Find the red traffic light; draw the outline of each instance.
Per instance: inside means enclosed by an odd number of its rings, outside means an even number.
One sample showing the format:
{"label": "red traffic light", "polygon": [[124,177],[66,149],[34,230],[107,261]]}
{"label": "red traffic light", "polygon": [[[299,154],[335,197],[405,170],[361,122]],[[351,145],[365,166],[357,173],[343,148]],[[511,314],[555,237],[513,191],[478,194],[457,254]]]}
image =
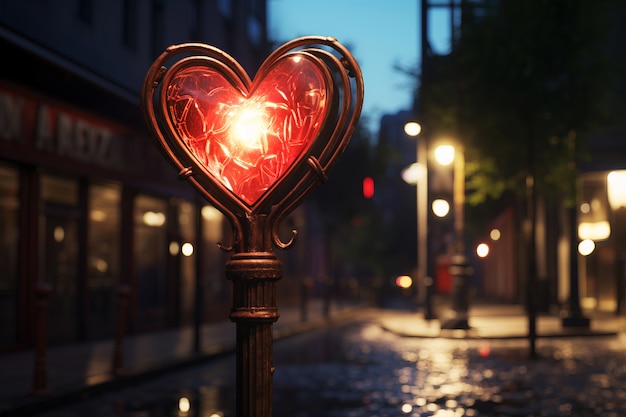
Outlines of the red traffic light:
{"label": "red traffic light", "polygon": [[369,199],[373,197],[374,193],[374,182],[373,178],[369,177],[365,177],[363,181],[363,186],[362,190],[363,192],[363,196],[367,199]]}

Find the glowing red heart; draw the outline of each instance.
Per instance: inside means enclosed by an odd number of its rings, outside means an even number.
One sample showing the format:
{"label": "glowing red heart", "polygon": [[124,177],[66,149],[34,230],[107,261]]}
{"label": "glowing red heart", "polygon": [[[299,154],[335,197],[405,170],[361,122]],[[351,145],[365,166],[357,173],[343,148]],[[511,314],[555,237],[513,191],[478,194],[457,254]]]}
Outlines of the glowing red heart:
{"label": "glowing red heart", "polygon": [[256,79],[249,91],[236,86],[229,78],[217,69],[209,66],[194,65],[182,69],[173,76],[167,87],[166,95],[167,111],[173,128],[200,164],[216,179],[243,201],[251,206],[269,189],[286,174],[291,166],[297,161],[316,138],[322,126],[327,112],[329,92],[323,70],[303,55],[284,55],[262,79]]}

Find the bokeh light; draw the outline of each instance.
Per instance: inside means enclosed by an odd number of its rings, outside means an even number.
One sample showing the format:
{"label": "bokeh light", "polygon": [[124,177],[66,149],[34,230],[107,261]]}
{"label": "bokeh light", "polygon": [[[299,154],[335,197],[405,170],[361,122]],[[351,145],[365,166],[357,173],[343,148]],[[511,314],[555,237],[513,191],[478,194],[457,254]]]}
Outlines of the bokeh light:
{"label": "bokeh light", "polygon": [[450,205],[447,200],[441,199],[435,199],[432,203],[432,210],[434,214],[438,217],[444,217],[449,213],[450,209]]}
{"label": "bokeh light", "polygon": [[578,246],[578,251],[581,255],[586,256],[590,255],[595,249],[595,245],[594,241],[589,239],[585,239],[580,242]]}
{"label": "bokeh light", "polygon": [[476,252],[477,256],[481,258],[486,258],[484,257],[488,256],[489,252],[490,249],[488,244],[484,243],[480,243],[476,248]]}

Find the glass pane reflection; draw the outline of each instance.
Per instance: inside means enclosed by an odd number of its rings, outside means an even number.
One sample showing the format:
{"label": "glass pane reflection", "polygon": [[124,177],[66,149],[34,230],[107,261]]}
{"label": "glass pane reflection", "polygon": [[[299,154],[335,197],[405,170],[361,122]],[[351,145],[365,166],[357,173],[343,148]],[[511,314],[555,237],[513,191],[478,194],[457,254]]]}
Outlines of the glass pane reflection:
{"label": "glass pane reflection", "polygon": [[136,282],[136,288],[138,303],[138,326],[142,329],[160,328],[166,325],[168,316],[168,288],[169,284],[167,278],[169,245],[166,228],[167,220],[167,204],[165,200],[146,195],[138,195],[135,200],[134,217],[134,251]]}
{"label": "glass pane reflection", "polygon": [[40,214],[41,236],[40,242],[41,248],[40,253],[42,257],[39,280],[51,283],[53,290],[50,297],[49,319],[50,333],[49,339],[51,344],[65,343],[76,340],[78,336],[79,321],[81,317],[78,313],[78,265],[79,259],[78,220],[80,216],[78,208],[78,183],[74,180],[60,177],[43,175],[40,182],[40,192],[43,210]]}
{"label": "glass pane reflection", "polygon": [[119,249],[120,243],[120,187],[116,185],[92,185],[89,190],[87,252],[87,281],[88,315],[89,324],[87,328],[90,338],[109,336],[114,334],[114,322],[111,318],[115,316],[115,287],[120,277]]}
{"label": "glass pane reflection", "polygon": [[176,205],[177,209],[180,238],[179,251],[176,253],[180,267],[179,280],[180,301],[179,310],[181,324],[185,325],[193,323],[195,303],[195,297],[196,257],[193,256],[196,239],[196,217],[197,209],[195,205],[187,201],[179,200]]}

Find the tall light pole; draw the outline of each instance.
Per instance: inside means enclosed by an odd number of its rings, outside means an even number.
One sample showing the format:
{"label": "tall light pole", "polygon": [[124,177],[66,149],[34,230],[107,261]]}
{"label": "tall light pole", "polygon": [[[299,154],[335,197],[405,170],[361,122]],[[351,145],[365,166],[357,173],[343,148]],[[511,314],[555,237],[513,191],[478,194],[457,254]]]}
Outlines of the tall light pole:
{"label": "tall light pole", "polygon": [[419,172],[414,179],[403,178],[409,183],[417,185],[416,199],[417,221],[417,270],[418,278],[422,284],[422,288],[424,295],[424,318],[428,320],[436,319],[432,309],[432,277],[428,276],[428,183],[427,144],[425,138],[417,138],[420,134],[422,129],[420,124],[414,121],[405,124],[404,131],[408,136],[415,138],[416,142],[416,167]]}
{"label": "tall light pole", "polygon": [[468,317],[469,303],[469,278],[471,274],[471,269],[467,264],[467,258],[465,253],[464,234],[465,177],[465,163],[464,152],[460,145],[456,143],[456,148],[451,145],[442,145],[436,149],[442,154],[435,156],[443,162],[454,163],[453,176],[453,202],[454,224],[454,247],[450,269],[453,280],[452,297],[452,316],[441,325],[441,329],[469,329]]}

